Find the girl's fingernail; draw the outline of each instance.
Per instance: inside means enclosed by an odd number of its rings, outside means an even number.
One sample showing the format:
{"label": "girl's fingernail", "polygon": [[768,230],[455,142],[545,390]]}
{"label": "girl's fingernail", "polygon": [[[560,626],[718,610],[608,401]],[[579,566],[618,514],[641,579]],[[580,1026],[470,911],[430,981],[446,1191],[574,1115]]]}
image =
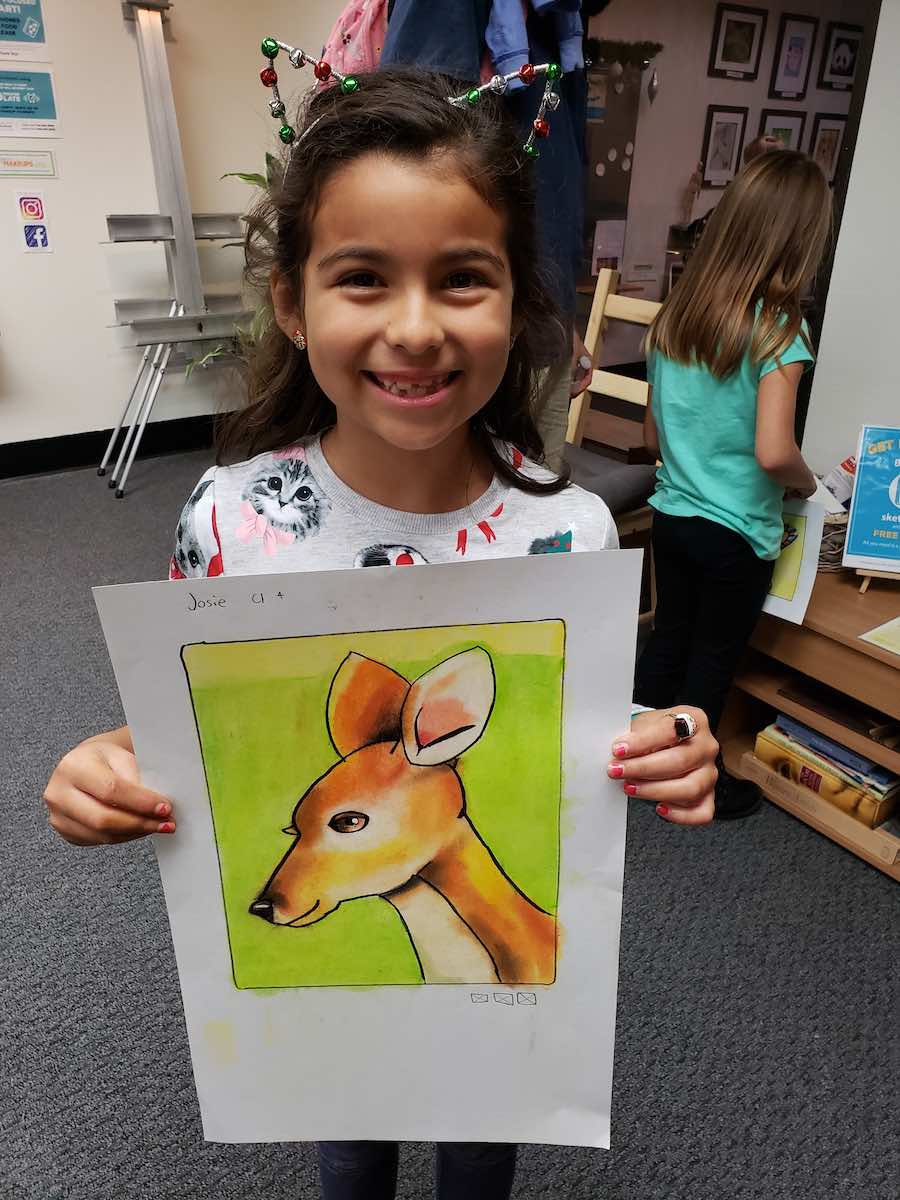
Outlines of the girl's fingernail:
{"label": "girl's fingernail", "polygon": [[668,806],[663,804],[656,805],[656,812],[659,816],[664,817],[668,817],[670,810]]}
{"label": "girl's fingernail", "polygon": [[171,812],[171,806],[167,803],[159,803],[154,810],[155,815],[160,816],[169,816]]}
{"label": "girl's fingernail", "polygon": [[637,795],[638,789],[636,784],[630,783],[626,783],[624,786],[624,790],[626,794],[633,797]]}
{"label": "girl's fingernail", "polygon": [[174,833],[176,827],[174,822],[168,821],[159,825],[158,830],[159,833],[169,834]]}
{"label": "girl's fingernail", "polygon": [[618,758],[624,758],[628,752],[628,745],[625,743],[618,743],[613,746],[613,755]]}
{"label": "girl's fingernail", "polygon": [[613,763],[608,764],[608,775],[613,778],[622,778],[624,775],[624,768],[621,764]]}

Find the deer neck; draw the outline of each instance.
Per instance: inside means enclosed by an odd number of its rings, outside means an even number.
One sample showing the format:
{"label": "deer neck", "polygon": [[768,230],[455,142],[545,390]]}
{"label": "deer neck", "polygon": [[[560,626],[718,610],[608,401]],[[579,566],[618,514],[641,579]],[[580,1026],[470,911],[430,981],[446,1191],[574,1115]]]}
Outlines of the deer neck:
{"label": "deer neck", "polygon": [[501,982],[508,984],[548,984],[554,982],[556,966],[556,921],[519,891],[494,858],[467,818],[462,816],[452,839],[419,874],[442,894],[491,955]]}
{"label": "deer neck", "polygon": [[442,894],[418,876],[414,876],[406,885],[384,895],[400,915],[414,948],[425,983],[498,983],[498,977],[493,961],[478,938],[453,909]]}

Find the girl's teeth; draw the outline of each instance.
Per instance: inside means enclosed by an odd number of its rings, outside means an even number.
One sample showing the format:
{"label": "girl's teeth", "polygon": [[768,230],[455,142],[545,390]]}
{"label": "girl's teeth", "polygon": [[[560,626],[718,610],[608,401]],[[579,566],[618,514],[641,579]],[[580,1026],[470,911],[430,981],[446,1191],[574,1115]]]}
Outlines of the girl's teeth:
{"label": "girl's teeth", "polygon": [[422,384],[401,384],[396,381],[386,381],[376,376],[379,386],[392,394],[403,397],[420,397],[432,394],[438,391],[449,382],[449,376],[437,378]]}

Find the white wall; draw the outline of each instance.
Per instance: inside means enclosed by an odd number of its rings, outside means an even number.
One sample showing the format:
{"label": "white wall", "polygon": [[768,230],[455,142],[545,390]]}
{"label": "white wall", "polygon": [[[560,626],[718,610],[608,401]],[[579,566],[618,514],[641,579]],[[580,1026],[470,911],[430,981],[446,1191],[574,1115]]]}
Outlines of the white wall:
{"label": "white wall", "polygon": [[900,278],[900,238],[897,227],[900,180],[897,151],[897,130],[900,125],[900,79],[896,57],[900,41],[900,0],[883,0],[869,80],[830,287],[803,448],[812,469],[824,472],[856,450],[858,432],[863,423],[900,425],[900,390],[896,369],[897,289]]}
{"label": "white wall", "polygon": [[[0,150],[53,149],[60,177],[43,180],[0,179],[0,444],[110,427],[117,418],[137,366],[137,352],[122,347],[119,332],[110,329],[115,297],[166,295],[165,261],[161,247],[104,246],[107,213],[152,212],[158,209],[132,24],[123,20],[120,0],[44,0],[62,136],[54,140],[1,139]],[[258,42],[270,32],[318,52],[342,4],[340,0],[176,0],[171,12],[169,58],[194,211],[241,211],[252,195],[246,185],[218,179],[227,170],[258,169],[276,131],[258,75],[262,62]],[[189,383],[175,373],[167,381],[154,412],[154,420],[209,412],[228,398],[225,374],[197,372]],[[55,253],[25,255],[18,246],[21,226],[15,222],[14,193],[32,186],[44,193]],[[208,281],[234,285],[239,277],[240,251],[203,246],[201,264]]]}
{"label": "white wall", "polygon": [[[748,82],[708,77],[707,72],[717,1],[708,0],[614,0],[609,9],[591,21],[592,36],[625,41],[653,40],[665,46],[656,61],[661,91],[652,106],[645,91],[650,72],[644,73],[633,160],[623,278],[627,282],[633,263],[653,263],[662,284],[668,227],[681,220],[682,199],[689,179],[701,155],[708,104],[748,106],[747,141],[756,137],[762,108],[791,109],[808,113],[802,149],[807,148],[815,112],[846,113],[850,94],[815,88],[827,22],[833,20],[864,21],[873,7],[873,0],[793,0],[778,5],[754,4],[770,9],[758,78]],[[820,22],[806,99],[802,102],[767,99],[781,11],[785,9],[796,15],[818,15]],[[706,188],[695,203],[693,216],[700,216],[715,205],[722,192]],[[644,287],[645,298],[659,299],[660,285]]]}

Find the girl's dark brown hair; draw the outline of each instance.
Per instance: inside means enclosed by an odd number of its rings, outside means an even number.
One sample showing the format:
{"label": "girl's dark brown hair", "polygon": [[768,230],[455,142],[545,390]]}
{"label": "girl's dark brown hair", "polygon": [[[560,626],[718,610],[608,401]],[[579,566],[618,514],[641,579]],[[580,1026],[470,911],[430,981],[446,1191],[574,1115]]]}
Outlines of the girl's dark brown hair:
{"label": "girl's dark brown hair", "polygon": [[365,154],[378,153],[419,161],[439,155],[443,169],[447,158],[487,203],[506,216],[507,250],[512,272],[514,328],[518,331],[501,384],[482,410],[472,418],[472,430],[501,478],[524,491],[549,494],[566,486],[566,476],[542,484],[518,472],[495,445],[493,438],[512,444],[534,461],[543,462],[544,448],[531,413],[539,366],[566,355],[564,326],[542,281],[536,250],[532,165],[521,150],[521,140],[498,98],[486,92],[478,104],[459,108],[450,104],[447,97],[464,93],[467,86],[442,75],[404,68],[393,68],[360,77],[359,91],[346,95],[335,86],[313,95],[297,123],[298,141],[286,156],[282,176],[247,217],[245,279],[258,290],[268,316],[263,333],[247,347],[248,406],[222,419],[216,434],[219,459],[284,447],[335,424],[336,410],[314,378],[306,354],[297,350],[274,321],[268,285],[273,266],[300,290],[303,265],[309,253],[313,222],[324,186],[338,170]]}

